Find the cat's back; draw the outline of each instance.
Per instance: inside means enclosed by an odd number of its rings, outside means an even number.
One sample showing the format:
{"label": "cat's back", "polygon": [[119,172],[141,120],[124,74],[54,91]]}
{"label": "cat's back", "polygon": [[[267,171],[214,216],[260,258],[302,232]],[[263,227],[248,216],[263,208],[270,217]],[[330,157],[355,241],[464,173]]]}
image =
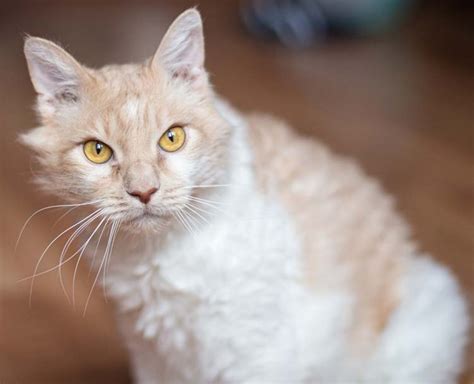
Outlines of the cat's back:
{"label": "cat's back", "polygon": [[289,213],[302,243],[303,255],[304,285],[316,292],[327,289],[351,291],[355,300],[355,335],[378,334],[383,330],[399,300],[400,277],[404,274],[416,251],[411,241],[409,228],[393,207],[393,199],[385,193],[376,181],[366,175],[355,162],[336,155],[320,142],[300,135],[283,122],[267,115],[253,114],[248,117],[248,132],[253,154],[254,170],[259,187],[264,194],[269,194],[277,198]]}
{"label": "cat's back", "polygon": [[[410,229],[394,208],[393,200],[380,186],[377,181],[366,175],[354,161],[335,154],[323,144],[311,138],[301,136],[282,121],[266,115],[253,114],[248,117],[249,128],[248,133],[252,149],[254,171],[260,190],[265,194],[275,195],[290,214],[307,248],[308,263],[311,259],[324,258],[328,242],[333,244],[330,258],[338,262],[361,263],[368,253],[372,263],[374,254],[385,260],[402,264],[404,257],[400,255],[414,253],[414,247],[410,240]],[[317,244],[324,237],[325,244]],[[312,273],[317,273],[316,269],[311,268]]]}

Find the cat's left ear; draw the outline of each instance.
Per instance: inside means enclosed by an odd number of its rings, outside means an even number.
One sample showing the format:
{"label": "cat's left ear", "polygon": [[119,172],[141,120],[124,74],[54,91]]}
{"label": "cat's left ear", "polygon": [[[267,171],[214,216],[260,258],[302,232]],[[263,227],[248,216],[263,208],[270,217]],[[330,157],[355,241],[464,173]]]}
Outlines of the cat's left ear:
{"label": "cat's left ear", "polygon": [[204,58],[205,60],[203,29],[201,17],[199,12],[193,8],[185,11],[177,17],[168,30],[154,56],[151,63],[152,66],[159,66],[169,73],[172,77],[178,77],[197,85],[202,85],[207,83],[207,74],[204,68]]}

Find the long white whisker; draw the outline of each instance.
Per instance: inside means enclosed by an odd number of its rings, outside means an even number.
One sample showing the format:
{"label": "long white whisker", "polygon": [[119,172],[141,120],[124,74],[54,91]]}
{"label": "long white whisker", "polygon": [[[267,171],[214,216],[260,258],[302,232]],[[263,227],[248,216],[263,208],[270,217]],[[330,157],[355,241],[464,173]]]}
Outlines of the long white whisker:
{"label": "long white whisker", "polygon": [[112,253],[116,237],[119,231],[121,223],[121,221],[118,221],[114,232],[112,235],[112,240],[108,256],[103,271],[103,292],[105,300],[107,301],[106,283],[107,281],[107,271],[110,264],[111,256],[112,258]]}
{"label": "long white whisker", "polygon": [[232,218],[229,214],[229,213],[225,211],[220,207],[214,205],[208,202],[204,201],[197,200],[191,196],[188,196],[191,200],[197,204],[201,204],[209,207],[214,209],[219,212],[227,216]]}
{"label": "long white whisker", "polygon": [[60,255],[60,260],[62,260],[69,248],[72,243],[92,221],[96,219],[102,212],[102,210],[98,210],[95,215],[88,220],[79,227],[74,232],[68,239],[63,247],[63,248]]}
{"label": "long white whisker", "polygon": [[65,217],[71,212],[79,207],[77,206],[76,206],[69,209],[64,213],[53,223],[52,228],[53,228]]}
{"label": "long white whisker", "polygon": [[194,225],[197,225],[197,230],[199,227],[200,222],[195,220],[197,219],[193,217],[195,216],[191,216],[186,210],[186,206],[183,206],[185,207],[181,210],[180,211],[183,216],[183,217],[187,219],[189,224],[191,225],[194,230],[196,230],[196,226]]}
{"label": "long white whisker", "polygon": [[[102,214],[103,209],[98,209],[92,217],[91,217],[78,228],[76,230],[70,237],[65,244],[62,250],[59,260],[59,265],[58,272],[60,284],[64,294],[69,304],[70,302],[69,296],[63,279],[62,271],[63,259],[69,249],[69,248],[75,239],[82,234],[82,233],[94,220]],[[75,256],[81,249],[80,247],[72,256],[71,258]]]}
{"label": "long white whisker", "polygon": [[178,214],[178,211],[171,211],[172,214],[179,223],[184,227],[187,232],[191,234],[191,232],[187,225],[187,223],[186,225],[182,219],[181,220],[181,215]]}
{"label": "long white whisker", "polygon": [[[40,265],[43,258],[52,245],[61,237],[66,233],[72,229],[76,227],[88,219],[98,211],[93,212],[93,213],[82,219],[78,222],[72,225],[62,232],[51,241],[45,249],[41,255],[37,263],[36,264],[33,275],[36,275],[38,271],[39,265]],[[31,279],[30,290],[29,305],[31,306],[32,295],[34,282],[34,277]]]}
{"label": "long white whisker", "polygon": [[88,276],[90,276],[90,274],[95,264],[96,257],[98,249],[100,245],[101,240],[107,226],[110,221],[108,218],[105,224],[102,229],[97,242],[92,258],[90,264]]}
{"label": "long white whisker", "polygon": [[106,294],[105,289],[105,272],[107,264],[109,249],[110,251],[111,243],[112,239],[114,230],[115,230],[116,222],[114,221],[110,229],[105,252],[104,251],[103,259],[105,259],[104,267],[102,271],[103,279],[103,287],[104,299],[106,299],[105,294]]}
{"label": "long white whisker", "polygon": [[59,208],[76,207],[95,204],[101,200],[90,202],[78,204],[66,204],[54,205],[42,208],[36,211],[28,217],[28,218],[23,225],[20,231],[20,233],[16,241],[14,250],[16,251],[17,248],[23,234],[23,233],[27,226],[34,217],[40,213],[51,209]]}
{"label": "long white whisker", "polygon": [[194,237],[195,237],[194,227],[189,224],[189,222],[180,210],[176,211],[176,213],[181,219],[184,226],[185,224],[187,228],[189,233]]}
{"label": "long white whisker", "polygon": [[[103,256],[95,278],[92,285],[91,289],[87,298],[86,301],[83,313],[83,316],[85,316],[93,291],[96,284],[100,275],[101,271],[104,266],[106,259],[105,255],[107,254],[109,248],[110,242],[110,234],[109,236],[109,241],[108,241],[106,249]],[[109,233],[111,233],[115,224],[115,222],[113,222]]]}
{"label": "long white whisker", "polygon": [[198,197],[194,196],[187,196],[193,200],[197,201],[204,202],[211,204],[213,204],[217,206],[224,206],[228,205],[226,203],[212,200]]}
{"label": "long white whisker", "polygon": [[192,229],[190,228],[188,223],[184,219],[180,211],[175,211],[176,215],[179,217],[181,222],[185,227],[190,234],[192,234]]}
{"label": "long white whisker", "polygon": [[188,200],[189,199],[192,201],[218,209],[219,208],[220,210],[220,207],[215,203],[209,200],[205,200],[199,199],[193,196],[188,196]]}
{"label": "long white whisker", "polygon": [[213,212],[198,206],[191,201],[188,201],[186,204],[186,206],[189,206],[201,212],[212,216],[216,216],[218,214],[215,212]]}
{"label": "long white whisker", "polygon": [[186,204],[185,209],[189,209],[192,212],[198,217],[204,221],[202,222],[206,222],[205,223],[209,224],[209,222],[207,218],[206,218],[202,215],[194,208],[189,204]]}
{"label": "long white whisker", "polygon": [[180,189],[185,189],[202,188],[209,188],[228,187],[232,187],[237,185],[229,184],[209,184],[207,185],[193,185],[181,187]]}
{"label": "long white whisker", "polygon": [[103,224],[106,219],[107,218],[103,218],[94,230],[87,240],[80,249],[80,253],[74,269],[73,277],[72,290],[72,297],[73,307],[75,310],[75,288],[76,276],[78,269],[79,264],[82,257],[89,243],[102,224]]}
{"label": "long white whisker", "polygon": [[[75,256],[84,249],[84,248],[88,243],[98,228],[96,228],[96,229],[86,243],[83,245],[73,254],[61,263],[50,268],[46,270],[40,272],[35,275],[20,279],[19,282],[25,281],[46,274],[55,270],[66,264],[68,262]],[[103,221],[99,224],[99,226],[101,225]]]}

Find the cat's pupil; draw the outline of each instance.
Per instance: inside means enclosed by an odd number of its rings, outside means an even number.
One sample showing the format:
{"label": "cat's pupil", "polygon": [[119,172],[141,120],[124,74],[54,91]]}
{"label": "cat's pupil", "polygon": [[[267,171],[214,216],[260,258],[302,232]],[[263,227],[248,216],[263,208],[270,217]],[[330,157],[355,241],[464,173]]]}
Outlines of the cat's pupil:
{"label": "cat's pupil", "polygon": [[175,138],[175,136],[173,132],[172,131],[168,131],[167,135],[168,139],[172,142],[174,142]]}
{"label": "cat's pupil", "polygon": [[101,152],[103,148],[103,145],[100,143],[96,143],[96,146],[95,147],[97,155],[99,155]]}

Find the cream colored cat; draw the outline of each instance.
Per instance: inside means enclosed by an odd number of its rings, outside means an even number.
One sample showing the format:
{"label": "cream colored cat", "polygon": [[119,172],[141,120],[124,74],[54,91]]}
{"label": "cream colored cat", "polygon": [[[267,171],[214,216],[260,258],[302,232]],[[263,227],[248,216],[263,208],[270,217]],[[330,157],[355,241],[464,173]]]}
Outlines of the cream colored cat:
{"label": "cream colored cat", "polygon": [[407,226],[393,210],[392,200],[351,162],[334,155],[322,144],[297,135],[283,123],[267,116],[242,116],[213,93],[204,66],[204,53],[201,18],[194,8],[180,15],[167,32],[153,58],[144,64],[108,66],[96,71],[82,66],[57,45],[39,38],[27,38],[24,48],[32,81],[37,93],[41,126],[22,136],[23,142],[34,150],[43,169],[37,180],[43,188],[73,203],[94,206],[95,211],[76,226],[75,236],[91,224],[91,238],[108,238],[103,257],[93,262],[116,304],[118,321],[129,351],[136,383],[454,383],[461,370],[468,325],[466,306],[451,274],[415,249]]}

